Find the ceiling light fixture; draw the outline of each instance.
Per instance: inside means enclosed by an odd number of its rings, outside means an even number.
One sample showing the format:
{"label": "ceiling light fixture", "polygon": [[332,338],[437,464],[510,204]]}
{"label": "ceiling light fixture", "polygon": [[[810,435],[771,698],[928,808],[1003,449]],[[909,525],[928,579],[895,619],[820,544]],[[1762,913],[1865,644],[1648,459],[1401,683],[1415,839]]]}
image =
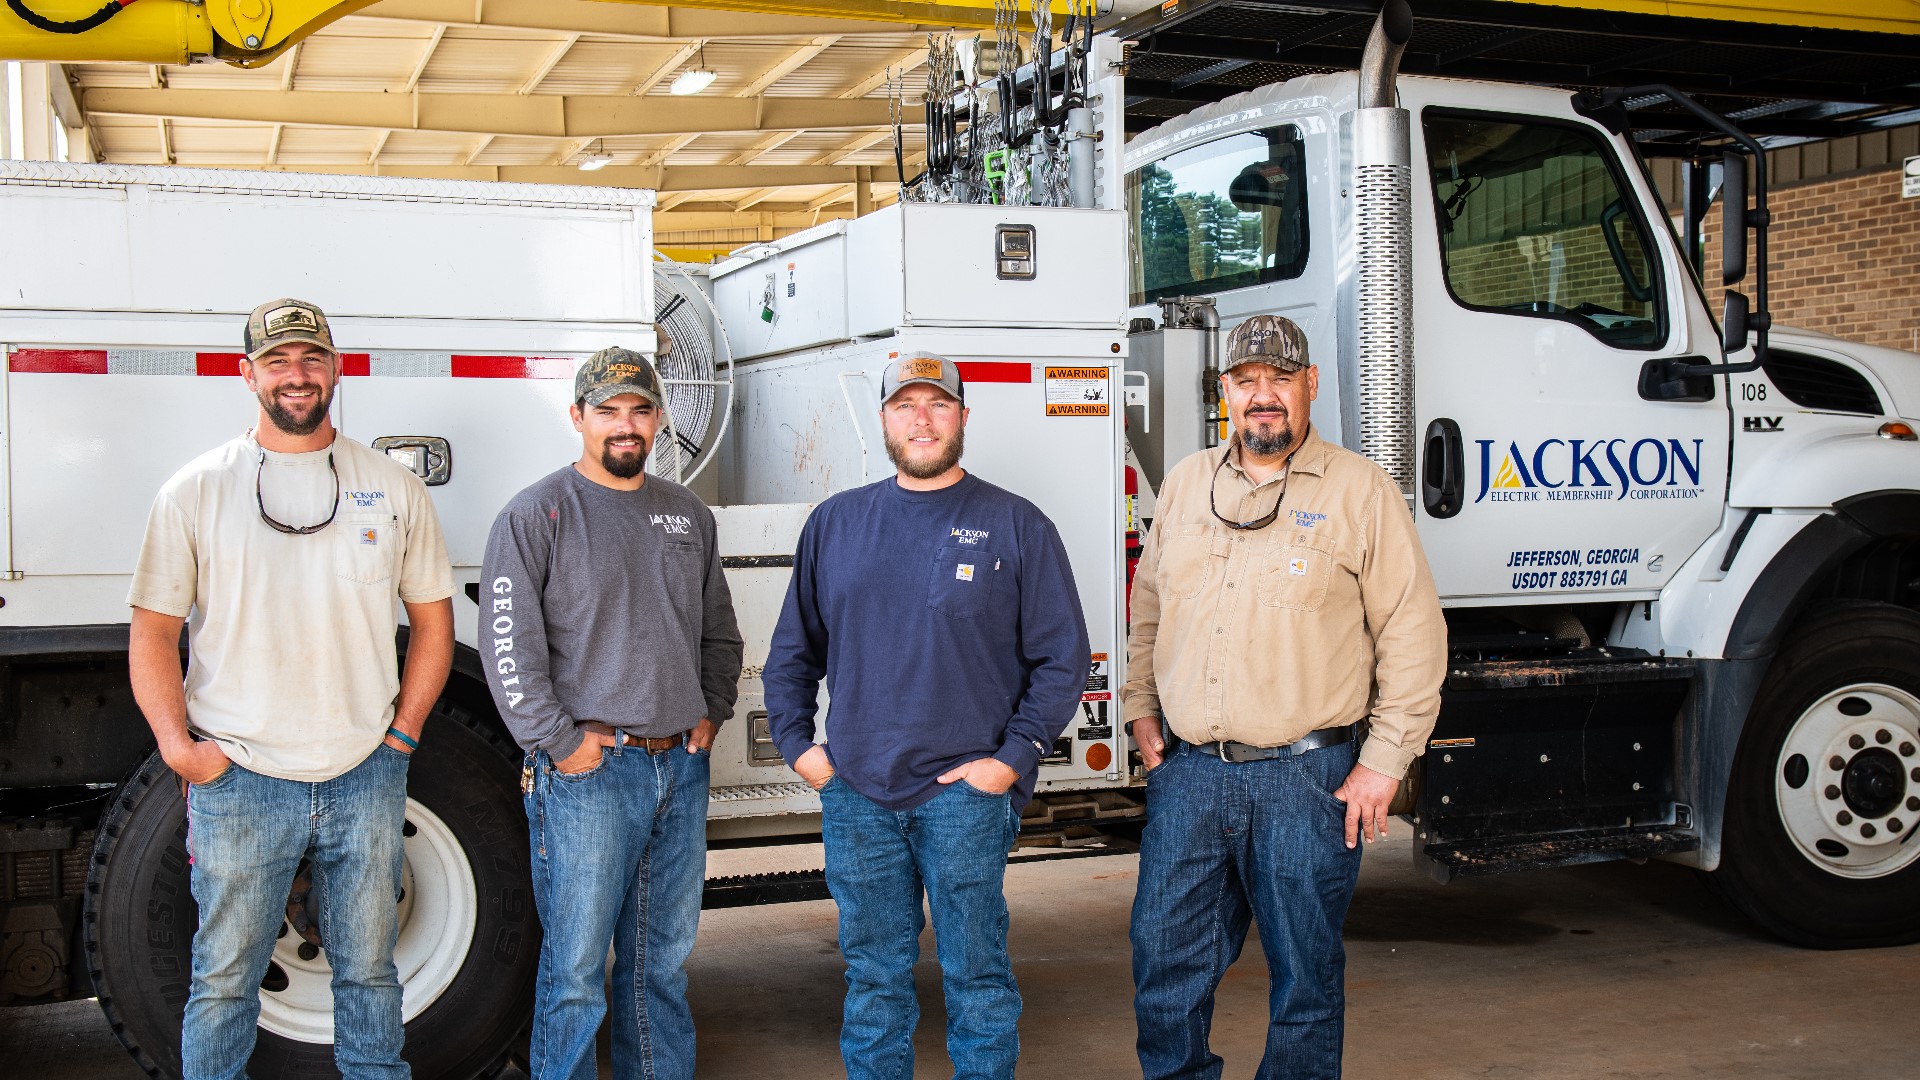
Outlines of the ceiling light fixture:
{"label": "ceiling light fixture", "polygon": [[605,150],[602,140],[597,139],[578,157],[578,168],[583,171],[594,171],[604,168],[613,162],[613,155]]}
{"label": "ceiling light fixture", "polygon": [[706,68],[704,61],[704,45],[701,45],[698,66],[681,72],[670,85],[668,93],[678,96],[686,96],[696,94],[709,87],[717,78],[717,72]]}

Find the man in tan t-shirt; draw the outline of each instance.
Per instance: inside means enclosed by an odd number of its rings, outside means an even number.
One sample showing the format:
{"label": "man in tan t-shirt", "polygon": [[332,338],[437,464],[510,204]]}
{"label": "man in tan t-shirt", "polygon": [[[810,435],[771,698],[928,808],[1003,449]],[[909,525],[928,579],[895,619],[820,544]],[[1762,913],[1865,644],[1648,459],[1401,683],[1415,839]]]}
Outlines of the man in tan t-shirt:
{"label": "man in tan t-shirt", "polygon": [[1381,837],[1395,788],[1433,729],[1445,665],[1447,632],[1411,515],[1397,487],[1378,465],[1321,439],[1308,420],[1319,382],[1302,331],[1288,319],[1263,314],[1238,325],[1229,336],[1222,390],[1236,434],[1227,446],[1192,454],[1168,472],[1133,585],[1124,714],[1148,771],[1148,809],[1132,923],[1138,1053],[1146,1080],[1218,1076],[1222,1062],[1208,1047],[1214,991],[1257,919],[1272,981],[1271,1016],[1259,1080],[1326,1078],[1340,1075],[1344,1010],[1342,927],[1360,866],[1356,836]]}
{"label": "man in tan t-shirt", "polygon": [[[384,455],[336,433],[328,414],[341,363],[323,313],[311,304],[284,298],[260,306],[249,319],[239,371],[260,404],[256,428],[190,462],[161,488],[150,515],[130,593],[132,686],[166,763],[187,783],[191,889],[200,913],[182,1035],[182,1074],[188,1079],[242,1076],[255,1041],[258,996],[300,860],[310,859],[319,935],[332,971],[335,1061],[347,1079],[405,1077],[400,987],[392,955],[397,935],[408,758],[449,672],[453,646],[451,571],[437,517],[421,480]],[[397,671],[395,597],[405,606],[411,630],[404,679]],[[178,646],[184,624],[191,662],[183,677]]]}

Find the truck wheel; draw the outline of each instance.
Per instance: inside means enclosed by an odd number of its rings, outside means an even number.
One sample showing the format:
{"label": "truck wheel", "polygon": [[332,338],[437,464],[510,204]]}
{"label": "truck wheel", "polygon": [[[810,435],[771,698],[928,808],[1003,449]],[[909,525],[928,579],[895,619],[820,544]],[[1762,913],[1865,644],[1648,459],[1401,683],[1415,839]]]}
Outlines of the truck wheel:
{"label": "truck wheel", "polygon": [[1710,879],[1732,902],[1762,926],[1789,941],[1816,948],[1887,947],[1920,940],[1920,733],[1920,614],[1885,603],[1849,603],[1822,611],[1800,626],[1770,668],[1736,755],[1728,799],[1722,865]]}
{"label": "truck wheel", "polygon": [[[527,833],[518,790],[517,753],[503,740],[443,700],[430,717],[418,755],[410,765],[404,890],[395,958],[404,990],[405,1056],[418,1078],[466,1078],[494,1073],[531,1017],[539,934],[530,888]],[[177,778],[155,753],[124,783],[100,825],[90,867],[85,916],[87,955],[101,1006],[115,1032],[138,1064],[154,1077],[179,1075],[181,1027],[191,971],[190,943],[199,918],[189,887],[185,806]],[[297,928],[284,929],[262,985],[258,1041],[248,1071],[253,1075],[334,1077],[330,975],[324,952],[305,946]]]}

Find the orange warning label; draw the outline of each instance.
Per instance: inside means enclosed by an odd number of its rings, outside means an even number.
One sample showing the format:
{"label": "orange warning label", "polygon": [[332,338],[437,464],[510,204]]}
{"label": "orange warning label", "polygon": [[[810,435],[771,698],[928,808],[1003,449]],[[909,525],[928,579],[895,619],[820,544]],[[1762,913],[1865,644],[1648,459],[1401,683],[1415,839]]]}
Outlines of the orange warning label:
{"label": "orange warning label", "polygon": [[1110,404],[1108,396],[1108,369],[1103,367],[1047,367],[1045,371],[1045,416],[1110,416]]}

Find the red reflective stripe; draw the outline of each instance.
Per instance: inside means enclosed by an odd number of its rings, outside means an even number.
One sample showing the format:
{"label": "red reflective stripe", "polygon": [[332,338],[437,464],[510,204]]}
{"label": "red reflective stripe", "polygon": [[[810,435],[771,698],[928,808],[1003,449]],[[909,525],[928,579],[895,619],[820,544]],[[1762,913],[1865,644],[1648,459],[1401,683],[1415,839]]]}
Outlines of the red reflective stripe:
{"label": "red reflective stripe", "polygon": [[8,366],[12,372],[95,374],[105,374],[108,370],[107,352],[103,350],[22,349],[13,353]]}
{"label": "red reflective stripe", "polygon": [[574,375],[575,361],[566,358],[502,356],[480,356],[455,354],[451,358],[451,375],[457,378],[559,379],[570,378]]}
{"label": "red reflective stripe", "polygon": [[[245,358],[243,353],[209,353],[195,353],[195,374],[202,376],[215,376],[238,375],[238,363]],[[370,370],[370,355],[365,353],[341,353],[341,375],[368,375]]]}
{"label": "red reflective stripe", "polygon": [[[451,375],[462,378],[543,379],[565,379],[573,377],[577,361],[561,357],[482,356],[451,355]],[[19,349],[10,356],[9,370],[20,373],[109,374],[107,350]],[[244,353],[196,352],[193,373],[200,376],[236,375]],[[343,353],[340,358],[342,376],[367,376],[371,374],[371,353]]]}
{"label": "red reflective stripe", "polygon": [[995,383],[1032,383],[1032,365],[1027,363],[1005,362],[956,362],[964,382]]}

